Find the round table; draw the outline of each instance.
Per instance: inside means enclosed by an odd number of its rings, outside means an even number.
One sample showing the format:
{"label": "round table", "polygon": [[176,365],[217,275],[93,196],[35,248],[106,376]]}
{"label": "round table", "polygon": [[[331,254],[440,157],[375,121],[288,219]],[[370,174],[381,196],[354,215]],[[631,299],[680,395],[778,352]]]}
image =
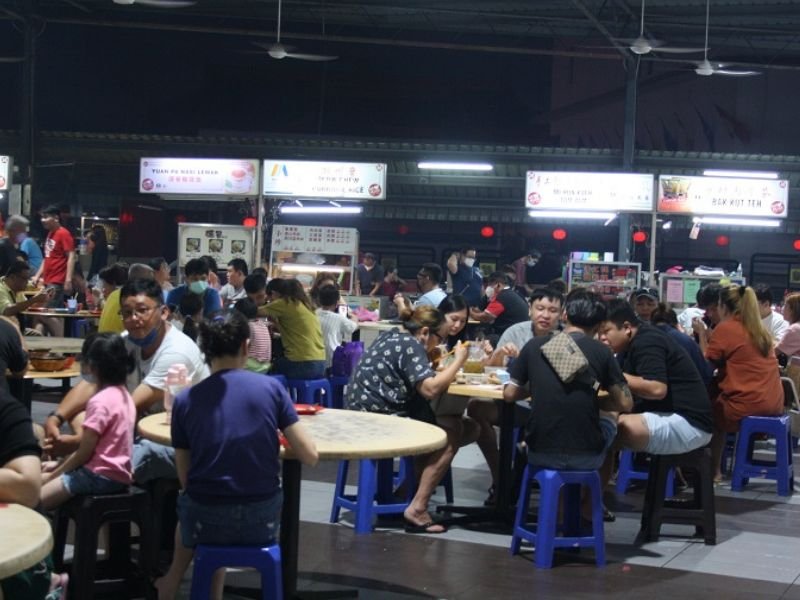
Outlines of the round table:
{"label": "round table", "polygon": [[67,354],[80,354],[84,340],[80,338],[64,337],[36,336],[24,336],[23,339],[25,345],[29,351],[44,350],[56,353]]}
{"label": "round table", "polygon": [[[309,431],[316,445],[320,460],[367,459],[379,459],[428,453],[446,446],[446,435],[443,429],[419,421],[393,416],[337,409],[326,409],[314,415],[301,415],[300,420]],[[301,464],[294,456],[291,449],[281,449],[281,456],[284,460],[282,469],[284,502],[281,516],[280,543],[282,550],[282,567],[285,598],[293,598],[296,590],[300,500]],[[170,426],[166,424],[164,413],[158,413],[139,420],[138,431],[142,437],[164,445],[171,445]]]}
{"label": "round table", "polygon": [[52,549],[53,545],[52,531],[49,522],[41,515],[33,510],[18,504],[0,504],[0,580],[9,577],[33,566],[46,557]]}

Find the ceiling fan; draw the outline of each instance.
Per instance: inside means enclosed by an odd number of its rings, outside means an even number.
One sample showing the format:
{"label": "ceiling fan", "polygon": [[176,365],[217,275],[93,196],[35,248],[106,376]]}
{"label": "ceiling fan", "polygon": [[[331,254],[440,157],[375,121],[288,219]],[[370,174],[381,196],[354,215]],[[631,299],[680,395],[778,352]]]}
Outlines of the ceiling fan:
{"label": "ceiling fan", "polygon": [[706,13],[704,59],[695,63],[695,74],[702,76],[720,75],[731,76],[752,76],[762,74],[758,71],[729,69],[730,64],[722,63],[713,63],[708,60],[708,42],[710,14],[710,0],[707,0]]}
{"label": "ceiling fan", "polygon": [[113,0],[114,3],[120,5],[132,5],[137,4],[145,6],[161,8],[180,8],[193,6],[197,3],[196,0]]}
{"label": "ceiling fan", "polygon": [[302,53],[294,52],[292,47],[283,45],[280,40],[281,32],[281,18],[282,0],[278,0],[278,12],[276,32],[277,32],[276,42],[272,44],[258,42],[254,42],[254,44],[266,50],[268,55],[272,58],[277,59],[291,58],[300,60],[313,61],[327,61],[336,60],[338,56],[325,55]]}
{"label": "ceiling fan", "polygon": [[638,37],[634,39],[614,38],[616,41],[627,44],[631,52],[638,55],[646,55],[653,51],[658,52],[679,54],[682,53],[698,53],[703,51],[703,48],[681,47],[664,46],[664,42],[654,39],[648,39],[644,34],[645,4],[645,0],[642,0],[640,27],[640,32]]}

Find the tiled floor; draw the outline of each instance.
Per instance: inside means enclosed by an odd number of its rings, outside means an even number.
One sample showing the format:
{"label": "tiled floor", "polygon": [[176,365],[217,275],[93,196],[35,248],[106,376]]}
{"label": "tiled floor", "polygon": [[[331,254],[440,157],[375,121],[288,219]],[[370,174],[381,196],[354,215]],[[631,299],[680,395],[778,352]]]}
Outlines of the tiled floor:
{"label": "tiled floor", "polygon": [[[783,498],[776,495],[774,483],[753,479],[745,492],[735,494],[726,486],[717,487],[718,544],[710,547],[690,537],[693,528],[667,525],[660,541],[639,547],[633,545],[639,524],[642,489],[633,489],[624,497],[607,492],[608,505],[617,512],[617,521],[606,525],[608,566],[596,569],[591,550],[577,555],[560,554],[552,570],[536,570],[530,552],[513,558],[508,552],[509,534],[455,527],[442,535],[407,535],[398,525],[382,523],[372,535],[355,535],[347,512],[339,525],[328,524],[336,464],[324,463],[313,469],[305,469],[302,492],[299,590],[319,592],[325,598],[347,597],[356,588],[361,599],[389,600],[415,598],[443,598],[461,600],[496,598],[596,598],[612,595],[619,598],[661,598],[800,599],[800,488],[796,496]],[[481,504],[488,486],[488,475],[476,446],[462,449],[454,464],[456,502]],[[234,573],[227,582],[238,587],[257,587],[257,576],[250,573]],[[35,401],[34,417],[40,421],[53,406]],[[57,400],[57,394],[36,394],[35,400]],[[225,598],[242,598],[234,589]]]}

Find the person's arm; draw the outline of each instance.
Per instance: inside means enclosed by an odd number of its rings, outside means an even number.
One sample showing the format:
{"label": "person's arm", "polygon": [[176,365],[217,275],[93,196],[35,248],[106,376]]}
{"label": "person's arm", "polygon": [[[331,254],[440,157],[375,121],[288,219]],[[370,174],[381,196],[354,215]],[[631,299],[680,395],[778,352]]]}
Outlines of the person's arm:
{"label": "person's arm", "polygon": [[449,272],[454,275],[458,272],[458,267],[459,253],[452,253],[448,259],[447,263],[447,267]]}
{"label": "person's arm", "polygon": [[67,267],[66,275],[64,283],[64,291],[67,293],[71,293],[73,289],[72,278],[74,273],[74,269],[76,258],[76,254],[73,248],[68,254]]}
{"label": "person's arm", "polygon": [[187,485],[189,468],[190,468],[191,460],[190,450],[182,448],[175,448],[175,460],[177,476],[180,483],[181,489],[185,490]]}
{"label": "person's arm", "polygon": [[0,502],[17,503],[33,508],[38,505],[42,480],[41,473],[41,463],[39,457],[32,455],[16,457],[0,467]]}
{"label": "person's arm", "polygon": [[459,342],[454,349],[454,360],[446,367],[434,376],[426,378],[416,384],[417,391],[427,400],[431,400],[444,393],[455,378],[456,374],[466,361],[468,355],[467,346]]}
{"label": "person's arm", "polygon": [[694,317],[692,320],[692,328],[697,337],[697,340],[701,351],[705,356],[708,348],[708,343],[710,336],[710,332],[700,317]]}
{"label": "person's arm", "polygon": [[665,398],[668,390],[667,384],[659,381],[651,380],[638,376],[625,373],[625,378],[630,389],[635,395],[645,400],[661,400]]}
{"label": "person's arm", "polygon": [[283,433],[290,445],[294,454],[304,464],[310,466],[314,466],[318,463],[319,457],[317,449],[312,437],[308,431],[301,422],[297,421],[283,430]]}
{"label": "person's arm", "polygon": [[84,411],[89,400],[97,391],[97,386],[82,379],[68,393],[59,404],[54,412],[46,418],[44,425],[46,441],[44,450],[59,456],[75,451],[80,440],[80,434],[74,435],[60,434],[60,426],[65,422],[69,422],[77,432],[80,428],[74,419]]}
{"label": "person's arm", "polygon": [[382,284],[382,279],[377,279],[379,280],[375,281],[373,286],[368,295],[373,296],[375,295]]}
{"label": "person's arm", "polygon": [[491,313],[488,309],[483,311],[479,310],[474,307],[470,307],[470,317],[483,323],[491,324],[496,320],[497,316]]}
{"label": "person's arm", "polygon": [[78,449],[59,465],[55,470],[43,474],[42,479],[44,484],[53,479],[64,473],[72,471],[84,465],[90,459],[94,452],[99,438],[98,432],[86,427],[83,431]]}
{"label": "person's arm", "polygon": [[600,409],[607,412],[617,412],[625,413],[630,412],[633,408],[633,397],[630,388],[624,384],[614,384],[607,390],[608,394],[606,397],[600,400]]}
{"label": "person's arm", "polygon": [[488,366],[504,366],[505,364],[506,357],[516,358],[519,354],[519,350],[515,344],[511,343],[507,343],[494,350],[486,364]]}
{"label": "person's arm", "polygon": [[163,400],[164,392],[162,389],[156,388],[145,383],[141,383],[133,390],[132,397],[138,413],[144,413],[148,411],[151,406]]}

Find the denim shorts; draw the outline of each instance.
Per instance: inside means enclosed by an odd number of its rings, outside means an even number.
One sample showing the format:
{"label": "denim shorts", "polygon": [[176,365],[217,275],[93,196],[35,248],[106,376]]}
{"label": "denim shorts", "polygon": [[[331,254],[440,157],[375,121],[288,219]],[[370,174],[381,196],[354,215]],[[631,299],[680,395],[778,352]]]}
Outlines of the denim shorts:
{"label": "denim shorts", "polygon": [[684,417],[675,413],[658,413],[646,412],[642,414],[649,431],[649,440],[645,452],[656,455],[663,455],[682,454],[704,446],[710,442],[712,434],[692,426]]}
{"label": "denim shorts", "polygon": [[110,479],[104,476],[95,473],[84,467],[80,467],[72,472],[65,473],[61,476],[64,487],[72,496],[81,495],[96,495],[111,494],[123,491],[128,488],[128,485]]}
{"label": "denim shorts", "polygon": [[289,379],[301,379],[306,380],[323,378],[325,371],[325,360],[311,361],[292,361],[284,357],[280,357],[273,360],[271,374],[281,374],[285,376]]}
{"label": "denim shorts", "polygon": [[177,474],[175,463],[175,451],[172,447],[157,443],[141,438],[137,438],[133,446],[132,463],[134,479],[137,484],[144,484],[155,479],[177,479]]}
{"label": "denim shorts", "polygon": [[177,508],[180,530],[183,546],[187,548],[194,548],[198,544],[221,545],[257,545],[262,546],[274,543],[278,536],[283,496],[281,489],[272,498],[262,501],[240,504],[201,504],[182,492],[178,495]]}
{"label": "denim shorts", "polygon": [[605,445],[602,451],[598,454],[539,453],[529,452],[528,461],[531,465],[554,469],[577,470],[595,470],[600,468],[604,463],[608,449],[615,440],[617,433],[617,424],[615,419],[608,416],[600,416],[599,423]]}

